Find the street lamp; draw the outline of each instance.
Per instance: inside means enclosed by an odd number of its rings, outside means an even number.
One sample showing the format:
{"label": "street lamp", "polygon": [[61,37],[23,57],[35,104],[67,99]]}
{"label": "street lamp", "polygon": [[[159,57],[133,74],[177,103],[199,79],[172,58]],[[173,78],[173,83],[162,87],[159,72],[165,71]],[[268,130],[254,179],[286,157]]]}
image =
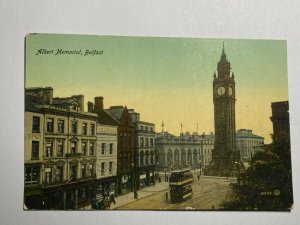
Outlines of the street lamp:
{"label": "street lamp", "polygon": [[166,173],[166,168],[164,169],[165,175],[165,182],[167,182]]}
{"label": "street lamp", "polygon": [[233,162],[235,163],[238,168],[237,167],[238,172],[238,176],[237,177],[239,186],[240,184],[240,162],[238,161]]}
{"label": "street lamp", "polygon": [[202,162],[203,161],[199,160],[199,169],[200,169],[199,174],[201,177],[202,166]]}
{"label": "street lamp", "polygon": [[133,175],[133,186],[134,198],[137,199],[138,197],[137,189],[136,185],[137,173],[136,169],[137,169],[134,162],[132,162],[132,165],[131,163],[133,170],[134,168]]}

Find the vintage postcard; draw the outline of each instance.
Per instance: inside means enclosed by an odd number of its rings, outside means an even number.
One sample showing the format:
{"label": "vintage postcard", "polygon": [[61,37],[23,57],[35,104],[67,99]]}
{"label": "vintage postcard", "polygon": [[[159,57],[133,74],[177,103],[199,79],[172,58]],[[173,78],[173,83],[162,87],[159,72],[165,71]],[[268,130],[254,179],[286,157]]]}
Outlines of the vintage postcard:
{"label": "vintage postcard", "polygon": [[290,211],[293,205],[288,92],[287,57],[286,40],[250,40],[153,37],[137,37],[47,34],[28,34],[25,39],[25,91],[24,184],[24,210],[47,210],[231,210]]}

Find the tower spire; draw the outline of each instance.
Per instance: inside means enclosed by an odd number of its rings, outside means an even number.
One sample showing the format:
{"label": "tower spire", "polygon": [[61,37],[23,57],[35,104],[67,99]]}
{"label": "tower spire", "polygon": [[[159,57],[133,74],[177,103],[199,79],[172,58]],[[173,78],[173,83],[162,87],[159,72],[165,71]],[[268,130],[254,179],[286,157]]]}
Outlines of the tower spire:
{"label": "tower spire", "polygon": [[223,45],[222,54],[225,54],[225,51],[224,42],[223,40]]}

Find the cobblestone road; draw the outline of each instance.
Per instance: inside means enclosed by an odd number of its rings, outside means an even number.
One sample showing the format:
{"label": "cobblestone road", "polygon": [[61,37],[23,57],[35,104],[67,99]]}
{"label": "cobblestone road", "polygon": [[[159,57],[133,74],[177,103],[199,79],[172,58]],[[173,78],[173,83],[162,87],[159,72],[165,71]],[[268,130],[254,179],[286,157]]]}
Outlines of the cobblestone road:
{"label": "cobblestone road", "polygon": [[[169,201],[167,202],[165,198],[165,192],[170,190],[169,189],[157,192],[152,195],[143,198],[138,200],[116,208],[116,209],[121,210],[135,209],[136,210],[182,210],[186,209],[205,210],[210,210],[214,209],[217,210],[221,208],[220,206],[225,199],[225,195],[230,191],[230,183],[236,182],[236,179],[231,178],[227,179],[226,178],[208,177],[204,177],[202,176],[198,182],[197,178],[193,184],[193,194],[192,198],[186,201],[179,203],[174,204]],[[138,192],[143,192],[142,190]]]}

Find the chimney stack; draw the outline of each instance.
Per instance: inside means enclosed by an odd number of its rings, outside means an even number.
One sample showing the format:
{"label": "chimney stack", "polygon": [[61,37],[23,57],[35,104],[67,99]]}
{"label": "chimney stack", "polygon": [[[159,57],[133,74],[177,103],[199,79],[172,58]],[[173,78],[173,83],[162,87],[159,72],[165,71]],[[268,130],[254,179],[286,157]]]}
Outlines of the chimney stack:
{"label": "chimney stack", "polygon": [[103,101],[104,98],[102,96],[100,97],[95,97],[94,99],[95,101],[94,112],[97,113],[101,112],[104,108]]}
{"label": "chimney stack", "polygon": [[94,112],[94,103],[93,103],[89,101],[88,104],[88,112],[92,112],[90,113]]}

